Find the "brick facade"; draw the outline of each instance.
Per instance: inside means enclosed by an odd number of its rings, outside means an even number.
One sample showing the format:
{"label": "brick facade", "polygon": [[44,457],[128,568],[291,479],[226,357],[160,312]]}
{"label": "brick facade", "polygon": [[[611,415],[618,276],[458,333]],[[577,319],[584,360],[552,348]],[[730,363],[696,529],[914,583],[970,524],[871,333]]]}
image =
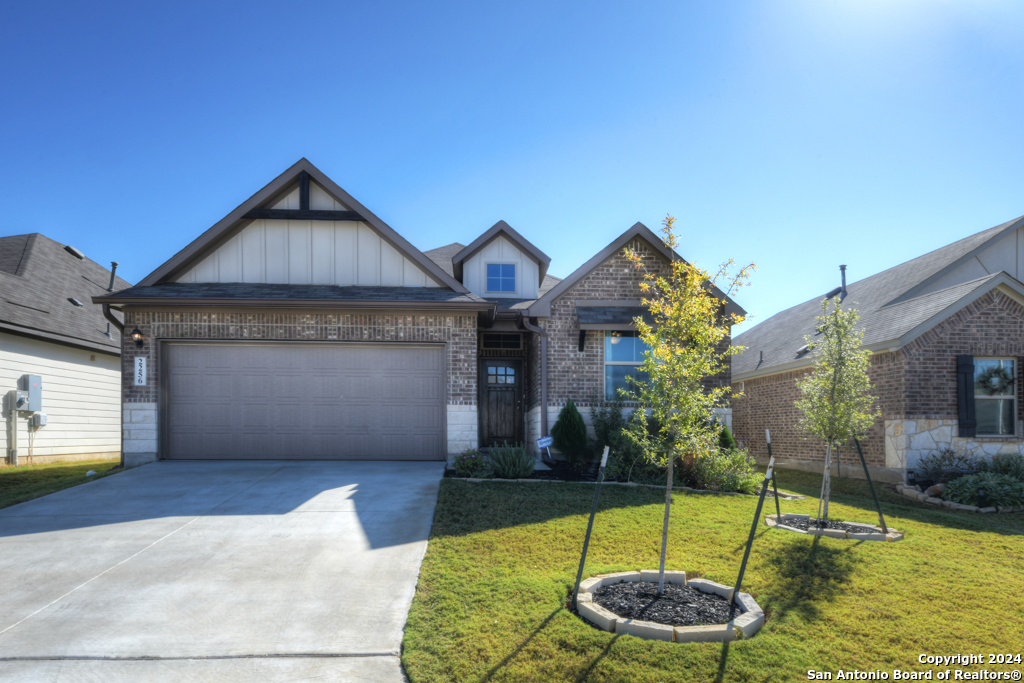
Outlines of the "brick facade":
{"label": "brick facade", "polygon": [[[1019,432],[1013,439],[957,439],[955,425],[958,415],[956,379],[956,355],[970,354],[976,357],[1024,357],[1024,307],[995,289],[962,309],[897,351],[872,354],[869,373],[881,415],[862,442],[866,459],[871,466],[896,468],[913,467],[918,456],[945,443],[971,450],[981,441],[984,454],[996,449],[1018,451],[1024,443]],[[793,402],[800,396],[795,383],[810,370],[801,369],[744,381],[744,396],[733,400],[733,425],[737,439],[746,440],[753,455],[767,459],[764,430],[771,429],[773,452],[778,459],[808,462],[823,462],[825,447],[820,440],[805,436],[797,427],[800,415]],[[1020,401],[1024,398],[1024,379],[1018,366],[1017,397],[1017,421],[1024,419]],[[857,463],[856,451],[848,447],[840,453],[841,460],[848,464]],[[914,439],[918,432],[937,430],[945,436]],[[887,442],[886,433],[891,437],[907,437],[900,447]],[[904,434],[908,427],[914,434]]]}

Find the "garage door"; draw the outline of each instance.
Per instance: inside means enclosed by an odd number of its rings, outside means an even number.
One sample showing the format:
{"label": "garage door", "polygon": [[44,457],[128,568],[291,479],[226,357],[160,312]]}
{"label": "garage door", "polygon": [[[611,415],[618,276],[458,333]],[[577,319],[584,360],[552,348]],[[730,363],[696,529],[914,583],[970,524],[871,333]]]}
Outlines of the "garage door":
{"label": "garage door", "polygon": [[165,457],[173,459],[311,459],[440,460],[445,458],[445,368],[443,347],[388,344],[226,343],[168,343],[165,347],[165,392],[162,416]]}

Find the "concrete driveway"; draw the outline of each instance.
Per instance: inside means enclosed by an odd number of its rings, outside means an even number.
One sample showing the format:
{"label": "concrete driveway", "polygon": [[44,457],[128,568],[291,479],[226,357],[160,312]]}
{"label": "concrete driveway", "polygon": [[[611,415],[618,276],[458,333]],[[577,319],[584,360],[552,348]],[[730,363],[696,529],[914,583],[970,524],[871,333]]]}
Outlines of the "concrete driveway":
{"label": "concrete driveway", "polygon": [[186,681],[403,680],[398,660],[402,633],[430,530],[443,463],[393,462],[173,462],[151,464],[0,511],[0,681]]}

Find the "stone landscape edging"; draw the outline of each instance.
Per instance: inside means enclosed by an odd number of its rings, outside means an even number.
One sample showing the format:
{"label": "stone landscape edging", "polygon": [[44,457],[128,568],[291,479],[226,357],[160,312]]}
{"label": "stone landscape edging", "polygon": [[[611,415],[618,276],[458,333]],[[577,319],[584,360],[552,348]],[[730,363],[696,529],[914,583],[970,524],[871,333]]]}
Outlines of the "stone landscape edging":
{"label": "stone landscape edging", "polygon": [[[744,638],[752,637],[761,629],[765,622],[764,612],[750,594],[741,592],[736,596],[735,603],[743,613],[725,624],[702,626],[689,626],[681,627],[621,617],[593,602],[593,594],[598,588],[628,581],[657,582],[659,577],[658,570],[642,570],[599,575],[586,579],[581,584],[576,596],[578,616],[606,631],[636,636],[641,638],[671,642],[730,642],[736,639],[741,632]],[[669,583],[693,587],[705,593],[714,593],[731,600],[735,589],[706,579],[687,579],[685,571],[665,571],[665,580]]]}
{"label": "stone landscape edging", "polygon": [[998,513],[1004,514],[1024,512],[1024,506],[1018,507],[1000,507],[1002,506],[980,508],[976,506],[962,504],[936,497],[929,496],[917,486],[912,487],[901,483],[896,486],[897,492],[906,497],[926,503],[941,506],[953,510],[985,514]]}
{"label": "stone landscape edging", "polygon": [[887,534],[879,527],[871,524],[852,522],[843,522],[852,526],[864,527],[865,532],[861,533],[851,532],[841,529],[817,529],[811,528],[804,530],[784,524],[789,520],[810,520],[810,514],[782,513],[782,523],[780,523],[775,514],[766,515],[765,520],[766,526],[806,535],[823,536],[840,539],[874,541],[895,542],[903,540],[904,534],[890,527]]}

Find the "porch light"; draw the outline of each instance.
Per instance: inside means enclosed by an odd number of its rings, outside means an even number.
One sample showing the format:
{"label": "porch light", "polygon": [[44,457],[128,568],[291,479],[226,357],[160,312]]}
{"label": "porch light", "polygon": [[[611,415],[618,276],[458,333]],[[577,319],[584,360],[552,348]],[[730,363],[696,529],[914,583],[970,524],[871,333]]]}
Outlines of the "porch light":
{"label": "porch light", "polygon": [[136,327],[130,334],[131,338],[135,341],[137,347],[142,347],[144,340],[144,336],[142,332]]}

